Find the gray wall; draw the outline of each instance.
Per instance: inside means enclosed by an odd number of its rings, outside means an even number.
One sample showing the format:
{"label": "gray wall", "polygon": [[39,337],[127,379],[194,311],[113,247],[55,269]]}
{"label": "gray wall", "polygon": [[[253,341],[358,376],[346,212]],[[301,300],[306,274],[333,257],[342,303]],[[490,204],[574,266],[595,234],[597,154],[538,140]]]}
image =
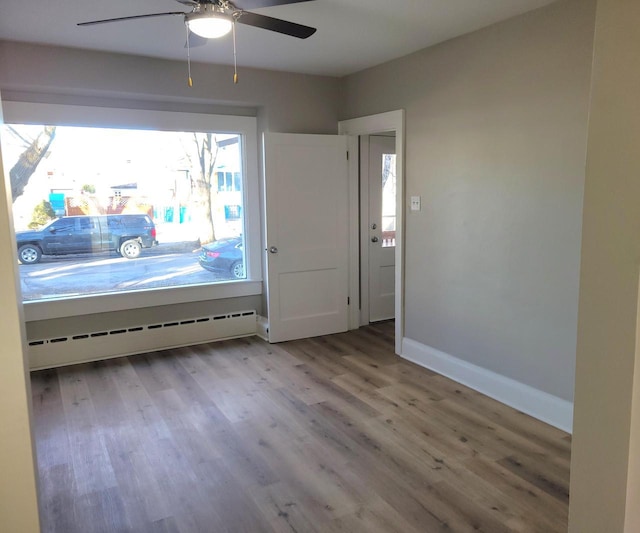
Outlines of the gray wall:
{"label": "gray wall", "polygon": [[[340,80],[334,78],[243,68],[239,69],[239,84],[233,85],[233,71],[231,67],[199,64],[192,64],[193,87],[189,88],[186,83],[187,63],[132,56],[13,42],[0,41],[0,90],[4,100],[51,103],[257,116],[260,135],[264,131],[337,134],[338,109],[341,92]],[[91,328],[95,323],[117,327],[127,323],[143,323],[150,318],[167,320],[247,309],[254,309],[263,313],[264,301],[261,296],[227,299],[88,316],[31,322],[27,324],[28,339],[45,337],[51,334],[70,334]]]}
{"label": "gray wall", "polygon": [[346,78],[341,120],[402,108],[406,110],[406,196],[421,195],[423,210],[406,216],[406,337],[567,400],[573,399],[581,230],[589,88],[596,0],[572,0],[561,2]]}
{"label": "gray wall", "polygon": [[249,115],[258,115],[263,131],[310,133],[337,133],[338,100],[340,95],[340,81],[335,78],[244,68],[239,69],[239,84],[233,85],[233,67],[201,64],[192,64],[193,88],[187,86],[187,63],[183,62],[48,46],[0,41],[0,87],[4,100],[36,101],[50,103],[87,104],[110,106]]}

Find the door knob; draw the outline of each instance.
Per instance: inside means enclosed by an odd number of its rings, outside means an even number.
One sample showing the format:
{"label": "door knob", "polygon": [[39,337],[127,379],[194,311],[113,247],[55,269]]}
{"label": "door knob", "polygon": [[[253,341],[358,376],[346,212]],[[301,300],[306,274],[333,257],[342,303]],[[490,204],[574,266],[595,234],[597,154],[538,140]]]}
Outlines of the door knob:
{"label": "door knob", "polygon": [[377,236],[373,236],[371,239],[371,242],[375,243],[379,241],[378,237]]}
{"label": "door knob", "polygon": [[272,245],[269,249],[269,252],[273,254],[279,253],[277,247],[273,246]]}

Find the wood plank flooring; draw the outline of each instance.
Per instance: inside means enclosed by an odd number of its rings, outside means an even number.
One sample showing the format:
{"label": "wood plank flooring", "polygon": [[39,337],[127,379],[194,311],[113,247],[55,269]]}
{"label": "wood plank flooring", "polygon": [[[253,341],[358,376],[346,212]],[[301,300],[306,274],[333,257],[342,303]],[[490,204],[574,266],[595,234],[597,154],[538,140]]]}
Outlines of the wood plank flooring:
{"label": "wood plank flooring", "polygon": [[389,322],[342,334],[272,345],[252,337],[32,373],[32,384],[43,531],[64,533],[119,532],[368,532],[562,532],[567,531],[570,436],[447,379],[393,355],[393,323]]}

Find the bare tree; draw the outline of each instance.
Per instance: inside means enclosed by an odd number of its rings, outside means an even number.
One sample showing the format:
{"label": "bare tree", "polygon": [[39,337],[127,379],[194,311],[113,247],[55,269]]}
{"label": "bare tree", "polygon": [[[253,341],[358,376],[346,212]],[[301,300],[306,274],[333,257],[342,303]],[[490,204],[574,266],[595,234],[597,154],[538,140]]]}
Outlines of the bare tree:
{"label": "bare tree", "polygon": [[56,131],[56,126],[44,126],[43,131],[39,133],[35,139],[29,139],[20,134],[14,127],[9,127],[9,131],[24,143],[25,149],[9,172],[12,196],[14,201],[23,194],[24,190],[27,185],[29,180],[36,170],[38,166],[47,153],[55,137]]}
{"label": "bare tree", "polygon": [[396,161],[395,154],[384,154],[383,158],[382,181],[383,190],[389,178],[392,178],[392,183],[395,182],[396,172],[396,167],[395,165]]}
{"label": "bare tree", "polygon": [[217,192],[214,186],[214,170],[218,153],[217,139],[215,133],[198,133],[194,132],[192,136],[195,158],[189,149],[185,152],[190,161],[196,177],[192,179],[192,204],[194,209],[193,213],[200,233],[199,238],[202,244],[216,240],[216,236],[213,212],[214,196]]}

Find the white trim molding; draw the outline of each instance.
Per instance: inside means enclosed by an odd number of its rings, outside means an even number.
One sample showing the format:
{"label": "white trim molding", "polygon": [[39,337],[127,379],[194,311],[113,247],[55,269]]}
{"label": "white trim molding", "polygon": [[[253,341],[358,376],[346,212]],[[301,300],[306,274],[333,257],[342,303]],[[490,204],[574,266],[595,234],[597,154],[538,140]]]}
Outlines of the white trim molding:
{"label": "white trim molding", "polygon": [[406,359],[423,367],[427,368],[486,395],[496,400],[564,431],[571,433],[573,424],[573,403],[502,375],[473,364],[408,338],[403,338],[401,356]]}

